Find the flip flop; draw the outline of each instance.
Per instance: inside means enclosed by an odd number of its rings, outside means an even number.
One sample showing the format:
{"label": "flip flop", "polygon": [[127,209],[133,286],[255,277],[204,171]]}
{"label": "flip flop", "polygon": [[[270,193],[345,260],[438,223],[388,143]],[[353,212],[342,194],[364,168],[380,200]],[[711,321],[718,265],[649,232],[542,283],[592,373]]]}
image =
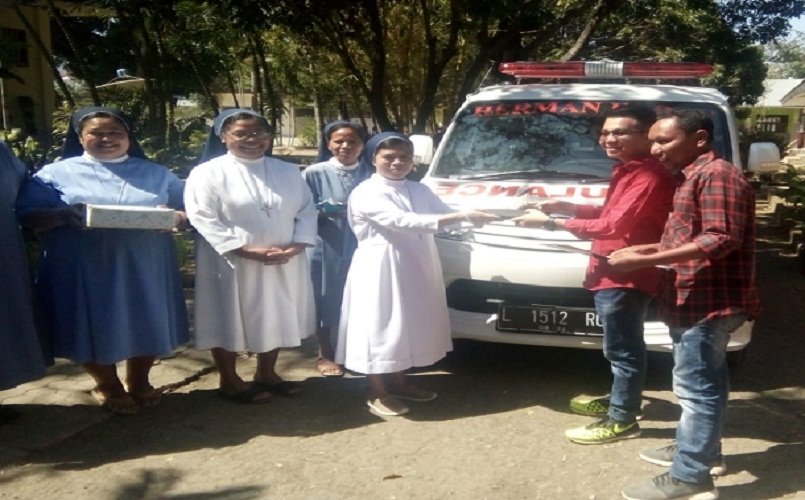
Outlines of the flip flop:
{"label": "flip flop", "polygon": [[302,384],[290,381],[283,381],[271,384],[255,381],[254,384],[264,390],[276,395],[284,397],[299,397],[303,393]]}
{"label": "flip flop", "polygon": [[260,395],[270,395],[270,392],[257,384],[251,384],[249,388],[239,392],[231,394],[225,392],[221,390],[218,391],[218,395],[222,398],[235,403],[251,405],[256,405],[269,403],[271,401],[271,397],[267,397],[259,398]]}
{"label": "flip flop", "polygon": [[129,393],[131,396],[141,408],[149,408],[154,407],[161,401],[162,397],[162,392],[154,388],[150,389],[150,390],[142,392],[131,392]]}
{"label": "flip flop", "polygon": [[406,414],[409,412],[409,408],[403,403],[394,397],[388,397],[368,399],[366,403],[372,413],[381,416],[401,416]]}
{"label": "flip flop", "polygon": [[124,393],[120,395],[107,395],[96,388],[91,391],[92,397],[105,409],[113,413],[123,415],[130,415],[135,414],[139,411],[140,407],[132,396],[127,393]]}
{"label": "flip flop", "polygon": [[327,358],[319,357],[317,360],[317,367],[320,373],[324,377],[342,377],[344,374],[344,370],[337,364],[333,361]]}

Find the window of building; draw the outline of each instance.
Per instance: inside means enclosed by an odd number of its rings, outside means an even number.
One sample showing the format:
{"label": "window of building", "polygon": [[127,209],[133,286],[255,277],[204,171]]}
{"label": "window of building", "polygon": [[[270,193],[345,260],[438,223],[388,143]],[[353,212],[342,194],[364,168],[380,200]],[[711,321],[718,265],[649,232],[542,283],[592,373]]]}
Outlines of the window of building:
{"label": "window of building", "polygon": [[25,67],[29,65],[27,46],[26,32],[22,30],[10,28],[0,28],[0,61],[8,66]]}
{"label": "window of building", "polygon": [[757,116],[755,119],[755,131],[759,132],[782,133],[786,133],[788,128],[788,123],[789,117],[786,115],[766,115],[764,116]]}

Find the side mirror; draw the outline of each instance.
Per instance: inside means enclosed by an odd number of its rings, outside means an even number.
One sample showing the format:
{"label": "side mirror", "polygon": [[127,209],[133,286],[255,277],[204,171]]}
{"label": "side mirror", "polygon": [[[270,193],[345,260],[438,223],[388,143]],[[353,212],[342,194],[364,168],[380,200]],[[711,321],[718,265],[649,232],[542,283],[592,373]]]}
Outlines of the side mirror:
{"label": "side mirror", "polygon": [[781,166],[780,162],[781,158],[780,151],[777,145],[771,142],[759,142],[757,143],[752,143],[749,148],[747,164],[747,171],[755,173],[762,173],[775,172],[780,170]]}
{"label": "side mirror", "polygon": [[414,162],[418,164],[428,165],[433,158],[434,146],[434,142],[432,137],[427,135],[421,135],[417,134],[409,136],[409,140],[413,143],[414,149]]}

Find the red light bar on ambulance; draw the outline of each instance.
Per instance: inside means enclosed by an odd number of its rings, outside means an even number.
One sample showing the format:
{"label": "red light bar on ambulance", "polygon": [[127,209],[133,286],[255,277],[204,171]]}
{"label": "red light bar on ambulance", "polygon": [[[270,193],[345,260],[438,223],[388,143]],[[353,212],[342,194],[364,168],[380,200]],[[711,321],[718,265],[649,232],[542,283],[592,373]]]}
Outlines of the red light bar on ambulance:
{"label": "red light bar on ambulance", "polygon": [[682,79],[706,76],[713,72],[713,67],[707,64],[693,63],[622,62],[605,61],[574,61],[570,62],[517,62],[501,63],[498,68],[500,72],[518,78],[622,78],[645,79]]}

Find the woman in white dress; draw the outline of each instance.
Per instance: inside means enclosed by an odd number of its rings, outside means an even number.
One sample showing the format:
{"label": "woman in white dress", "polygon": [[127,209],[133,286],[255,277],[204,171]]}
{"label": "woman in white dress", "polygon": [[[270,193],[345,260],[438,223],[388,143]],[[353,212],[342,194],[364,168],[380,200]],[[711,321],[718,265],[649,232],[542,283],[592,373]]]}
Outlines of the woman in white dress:
{"label": "woman in white dress", "polygon": [[359,242],[348,273],[342,306],[336,360],[350,370],[367,374],[370,386],[367,404],[373,413],[389,416],[406,414],[408,409],[401,399],[423,402],[434,400],[437,394],[406,382],[403,371],[413,366],[428,366],[441,359],[451,348],[450,328],[441,269],[433,236],[440,228],[465,221],[478,225],[496,219],[495,215],[477,211],[456,212],[442,202],[427,186],[405,179],[413,167],[413,146],[407,138],[398,133],[382,133],[367,142],[366,152],[373,161],[377,172],[354,189],[348,201],[348,221]]}
{"label": "woman in white dress", "polygon": [[[252,404],[268,402],[272,393],[285,396],[296,396],[302,391],[299,384],[282,380],[274,369],[280,348],[299,346],[302,339],[315,331],[315,314],[309,266],[303,249],[315,244],[317,213],[309,190],[295,165],[265,156],[272,139],[270,126],[263,117],[251,110],[235,109],[224,112],[216,119],[205,156],[210,159],[194,168],[187,179],[185,202],[189,219],[201,236],[197,243],[197,267],[195,297],[195,342],[199,349],[211,349],[220,377],[219,395],[237,402]],[[236,352],[257,352],[257,369],[252,383],[244,381],[236,371]],[[215,146],[225,146],[226,153],[215,151]]]}

